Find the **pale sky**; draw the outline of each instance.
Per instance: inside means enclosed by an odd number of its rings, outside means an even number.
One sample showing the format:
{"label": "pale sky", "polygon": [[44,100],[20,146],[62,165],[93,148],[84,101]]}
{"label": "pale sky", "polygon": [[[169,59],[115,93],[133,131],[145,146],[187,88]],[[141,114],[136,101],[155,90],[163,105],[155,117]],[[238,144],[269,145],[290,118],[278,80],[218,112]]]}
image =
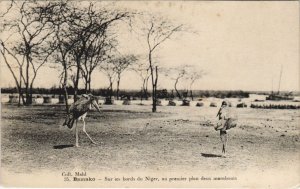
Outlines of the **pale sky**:
{"label": "pale sky", "polygon": [[[272,1],[252,1],[244,2],[230,1],[226,2],[222,1],[160,2],[148,1],[127,1],[116,3],[117,6],[140,11],[147,11],[163,15],[170,18],[176,24],[184,24],[198,33],[181,33],[175,34],[171,40],[165,42],[157,51],[159,65],[163,67],[172,67],[184,64],[194,65],[206,71],[207,75],[195,83],[194,89],[207,90],[272,90],[272,79],[274,90],[278,90],[281,64],[283,68],[281,84],[281,90],[294,91],[299,89],[299,1],[284,1],[280,2]],[[120,43],[119,51],[125,53],[147,53],[146,38],[141,37],[137,38],[135,34],[129,32],[125,27],[119,26],[120,33],[119,37]],[[34,87],[50,87],[59,83],[57,70],[45,67],[39,71]],[[140,89],[141,82],[137,74],[133,72],[125,72],[121,81],[120,89]],[[1,58],[1,87],[15,86],[12,78]],[[98,71],[93,74],[92,88],[102,88],[108,86],[108,80],[102,72]],[[173,89],[173,81],[160,74],[159,79],[159,88]]]}

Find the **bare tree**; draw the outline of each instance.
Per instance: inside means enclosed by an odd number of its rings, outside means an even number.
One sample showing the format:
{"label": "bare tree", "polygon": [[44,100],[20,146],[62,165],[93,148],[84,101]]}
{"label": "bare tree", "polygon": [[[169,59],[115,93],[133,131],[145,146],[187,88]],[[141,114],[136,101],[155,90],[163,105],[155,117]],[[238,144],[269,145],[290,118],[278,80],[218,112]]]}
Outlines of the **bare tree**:
{"label": "bare tree", "polygon": [[67,88],[69,75],[68,71],[70,67],[71,57],[71,51],[77,42],[79,40],[75,36],[71,34],[71,28],[74,23],[74,19],[77,19],[76,15],[75,8],[71,6],[68,2],[62,1],[58,2],[50,2],[44,7],[38,7],[38,9],[41,13],[41,19],[45,20],[50,23],[54,31],[54,36],[49,48],[55,50],[53,55],[55,62],[59,63],[62,67],[62,84],[64,91],[65,102],[66,108],[66,112],[69,113],[68,96]]}
{"label": "bare tree", "polygon": [[153,56],[157,50],[159,46],[169,39],[174,33],[182,30],[183,25],[179,25],[175,26],[165,19],[160,18],[151,16],[151,18],[147,21],[145,22],[149,25],[145,28],[146,33],[146,37],[148,48],[148,59],[152,85],[152,102],[153,100],[152,112],[156,112],[157,93],[158,73],[158,66],[154,65]]}
{"label": "bare tree", "polygon": [[[2,48],[1,53],[3,56],[10,55],[16,60],[19,74],[19,93],[23,98],[22,91],[22,83],[24,83],[25,91],[25,96],[26,100],[23,100],[24,105],[28,105],[32,103],[32,91],[34,82],[36,78],[37,74],[40,69],[47,61],[53,50],[47,50],[46,47],[49,43],[49,39],[53,32],[52,28],[45,21],[40,19],[41,13],[38,11],[36,11],[36,7],[41,6],[44,6],[34,1],[32,2],[16,2],[17,11],[12,13],[20,15],[15,16],[13,21],[8,21],[4,22],[4,31],[9,30],[14,36],[15,41],[10,40],[12,35],[11,35],[6,39],[1,39],[1,44]],[[6,65],[11,63],[5,59]],[[13,77],[15,78],[16,74],[14,72]],[[2,16],[6,16],[8,12],[7,12]],[[12,74],[13,70],[9,68]],[[9,46],[5,45],[9,43]]]}
{"label": "bare tree", "polygon": [[94,3],[90,2],[88,8],[77,8],[75,12],[76,12],[76,18],[71,28],[71,32],[78,40],[71,52],[74,62],[76,66],[76,75],[74,89],[74,99],[76,99],[78,90],[78,86],[80,77],[80,70],[82,70],[82,63],[89,59],[88,55],[92,55],[89,53],[85,53],[97,39],[103,37],[107,32],[110,27],[117,21],[129,18],[130,16],[129,12],[113,11],[109,11],[105,9],[97,9],[94,7]]}
{"label": "bare tree", "polygon": [[116,76],[117,75],[115,69],[115,67],[113,63],[109,61],[106,62],[102,64],[101,63],[100,70],[107,76],[109,83],[109,87],[108,85],[107,92],[108,92],[107,95],[111,101],[113,93],[113,83],[115,82]]}
{"label": "bare tree", "polygon": [[141,60],[135,64],[133,68],[134,71],[139,75],[142,82],[141,91],[141,102],[143,97],[147,100],[148,100],[148,83],[150,76],[150,72],[149,63]]}
{"label": "bare tree", "polygon": [[[1,40],[1,47],[0,51],[4,60],[4,61],[13,77],[16,85],[17,86],[17,90],[19,95],[19,100],[18,104],[20,107],[21,101],[21,99],[23,104],[27,104],[25,102],[24,96],[22,90],[22,82],[24,79],[23,73],[22,73],[24,62],[25,61],[20,62],[18,58],[8,50],[6,48],[3,42]],[[17,64],[15,67],[12,62],[13,61],[8,61],[8,56],[10,55],[14,59]],[[16,71],[13,69],[16,68],[19,70],[19,77],[18,79]]]}
{"label": "bare tree", "polygon": [[88,45],[88,49],[87,47],[84,52],[84,56],[83,63],[81,67],[81,74],[84,81],[86,93],[90,92],[91,88],[92,74],[95,69],[96,68],[100,66],[105,61],[109,59],[111,50],[116,46],[116,41],[113,39],[109,39],[106,34],[102,36],[98,37],[92,42]]}
{"label": "bare tree", "polygon": [[90,91],[91,74],[103,57],[102,51],[103,47],[107,45],[107,43],[104,39],[108,30],[116,21],[125,19],[129,17],[129,13],[116,10],[106,10],[105,8],[101,9],[95,8],[93,3],[91,1],[87,6],[80,3],[76,5],[76,2],[62,1],[57,2],[49,2],[47,8],[41,8],[39,12],[42,12],[42,19],[52,24],[52,28],[54,28],[55,33],[53,42],[52,40],[51,48],[55,49],[55,55],[56,61],[62,65],[63,69],[63,87],[65,92],[66,108],[68,113],[68,100],[67,85],[70,75],[69,76],[70,68],[75,71],[75,75],[72,76],[74,91],[74,100],[77,99],[79,81],[82,73],[82,77],[88,86]]}
{"label": "bare tree", "polygon": [[[26,104],[25,101],[22,89],[22,81],[25,80],[24,77],[23,73],[24,59],[22,60],[17,57],[17,55],[12,52],[8,49],[6,47],[5,42],[8,41],[11,36],[8,36],[5,41],[4,40],[2,36],[0,40],[1,46],[0,53],[1,53],[5,63],[7,66],[9,70],[12,75],[16,85],[17,91],[19,95],[18,106],[22,105],[21,104],[21,99],[23,104]],[[4,1],[0,2],[1,3],[1,7],[6,7],[5,11],[2,14],[2,11],[0,17],[4,20],[1,22],[0,29],[1,27],[0,32],[5,32],[7,29],[8,22],[5,18],[6,16],[11,10],[16,3],[16,2],[12,0],[12,1],[9,2],[9,5],[4,3],[8,3],[8,1]],[[10,34],[13,35],[14,33]],[[18,76],[19,73],[19,78]]]}
{"label": "bare tree", "polygon": [[174,83],[174,88],[176,92],[178,98],[181,99],[182,99],[182,96],[178,90],[177,86],[180,80],[184,78],[186,75],[187,74],[186,65],[181,65],[183,66],[180,66],[173,68],[168,69],[166,76],[169,76],[172,80],[176,81]]}
{"label": "bare tree", "polygon": [[[185,78],[189,84],[189,88],[188,89],[190,92],[190,98],[191,96],[192,100],[194,100],[193,91],[193,86],[195,82],[203,77],[206,73],[205,74],[204,70],[198,70],[197,72],[197,69],[193,67],[191,67],[188,72],[186,78]],[[187,93],[188,95],[188,90]]]}
{"label": "bare tree", "polygon": [[[206,73],[205,71],[201,69],[197,66],[193,65],[184,65],[183,67],[185,71],[185,73],[183,77],[181,78],[184,80],[185,86],[184,93],[184,97],[188,97],[188,95],[193,99],[193,86],[195,82],[203,77]],[[190,92],[190,96],[189,94]]]}
{"label": "bare tree", "polygon": [[119,100],[119,89],[122,73],[125,71],[133,64],[137,61],[137,57],[133,55],[121,55],[111,60],[112,64],[113,64],[113,68],[116,74],[117,84],[117,89],[116,93],[117,97],[117,100]]}

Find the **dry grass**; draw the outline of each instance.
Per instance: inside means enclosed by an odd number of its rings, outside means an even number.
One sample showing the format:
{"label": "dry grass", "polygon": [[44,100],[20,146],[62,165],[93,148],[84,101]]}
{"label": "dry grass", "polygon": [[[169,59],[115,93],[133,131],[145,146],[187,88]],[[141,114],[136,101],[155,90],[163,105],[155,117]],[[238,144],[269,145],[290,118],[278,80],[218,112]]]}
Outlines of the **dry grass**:
{"label": "dry grass", "polygon": [[239,116],[239,125],[230,131],[230,135],[227,158],[221,157],[221,146],[218,132],[214,131],[213,126],[218,108],[208,107],[170,107],[166,106],[158,107],[159,113],[150,113],[151,107],[134,105],[126,106],[103,106],[103,115],[96,112],[89,112],[87,119],[87,131],[100,145],[91,144],[82,131],[80,135],[80,148],[73,147],[75,140],[74,131],[59,127],[63,122],[65,114],[61,105],[50,105],[26,107],[18,107],[10,105],[2,105],[2,118],[1,123],[2,135],[1,139],[2,155],[2,166],[13,172],[20,173],[29,173],[44,170],[56,171],[61,170],[71,170],[77,167],[86,170],[117,171],[126,171],[131,170],[143,171],[147,170],[172,171],[185,170],[189,171],[198,170],[238,170],[242,171],[252,169],[262,171],[270,169],[280,169],[292,164],[299,165],[300,140],[299,133],[299,110],[270,110],[245,108],[236,110]]}

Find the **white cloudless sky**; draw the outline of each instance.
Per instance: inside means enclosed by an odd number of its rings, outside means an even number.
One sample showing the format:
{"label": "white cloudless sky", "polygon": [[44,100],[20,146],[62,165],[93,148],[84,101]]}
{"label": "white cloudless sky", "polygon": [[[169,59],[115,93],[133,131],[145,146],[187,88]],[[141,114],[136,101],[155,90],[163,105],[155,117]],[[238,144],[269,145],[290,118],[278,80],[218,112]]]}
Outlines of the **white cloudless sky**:
{"label": "white cloudless sky", "polygon": [[[194,65],[208,73],[194,84],[194,89],[211,90],[271,90],[273,80],[273,89],[278,91],[281,64],[283,68],[280,90],[299,91],[299,1],[276,1],[244,2],[231,1],[227,2],[221,1],[191,1],[187,2],[177,1],[172,2],[140,1],[124,1],[115,3],[115,7],[121,7],[139,11],[146,11],[165,16],[172,20],[174,24],[184,24],[197,33],[184,32],[173,34],[172,39],[167,41],[158,48],[156,54],[159,65],[163,67],[173,67],[185,64]],[[120,42],[119,51],[123,53],[143,54],[147,52],[146,38],[141,36],[137,38],[136,33],[130,33],[125,26],[119,26],[119,33],[118,38]],[[58,84],[58,70],[45,67],[39,71],[34,87],[50,87]],[[122,77],[120,89],[140,89],[141,81],[136,73],[127,71]],[[1,87],[14,86],[14,82],[5,65],[1,59]],[[93,76],[92,88],[102,88],[108,86],[108,80],[102,72],[96,71]],[[169,89],[173,88],[173,81],[161,74],[159,78],[159,87]],[[184,87],[184,82],[179,84]]]}

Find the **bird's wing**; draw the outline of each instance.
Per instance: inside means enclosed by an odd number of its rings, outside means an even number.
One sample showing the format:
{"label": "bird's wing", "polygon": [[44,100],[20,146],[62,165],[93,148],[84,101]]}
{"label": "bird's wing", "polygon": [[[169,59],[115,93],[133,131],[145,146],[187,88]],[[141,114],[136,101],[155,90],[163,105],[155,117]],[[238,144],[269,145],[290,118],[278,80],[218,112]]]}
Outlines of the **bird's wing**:
{"label": "bird's wing", "polygon": [[80,98],[75,102],[72,104],[71,105],[69,110],[71,111],[69,112],[74,112],[72,111],[76,110],[80,109],[83,104],[87,104],[89,100],[87,98],[83,97]]}
{"label": "bird's wing", "polygon": [[81,98],[78,100],[70,106],[70,111],[74,116],[76,119],[81,116],[88,111],[89,111],[91,103],[92,102],[88,99],[84,98]]}
{"label": "bird's wing", "polygon": [[237,126],[237,119],[230,118],[226,121],[225,125],[227,131],[228,130]]}
{"label": "bird's wing", "polygon": [[219,119],[215,125],[215,127],[214,125],[215,130],[224,130],[226,120],[222,119]]}

